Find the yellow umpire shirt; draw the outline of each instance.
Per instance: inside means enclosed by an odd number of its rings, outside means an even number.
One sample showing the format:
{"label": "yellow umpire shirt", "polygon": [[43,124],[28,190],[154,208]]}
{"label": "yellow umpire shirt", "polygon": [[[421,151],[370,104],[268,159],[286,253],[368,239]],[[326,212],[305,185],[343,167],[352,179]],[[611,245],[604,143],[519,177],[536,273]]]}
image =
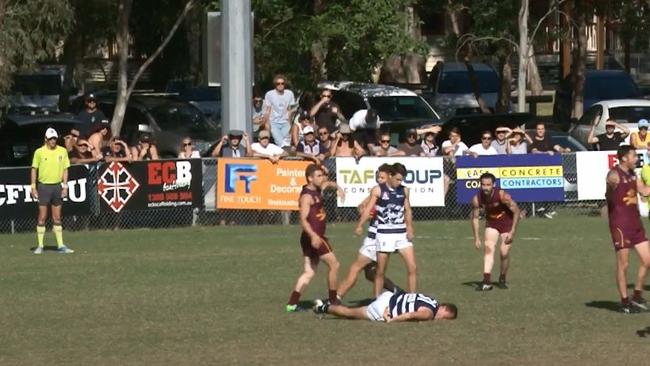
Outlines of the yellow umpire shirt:
{"label": "yellow umpire shirt", "polygon": [[57,145],[55,149],[49,149],[46,144],[36,150],[33,157],[32,168],[38,169],[38,174],[37,179],[39,183],[46,184],[58,184],[62,182],[63,171],[70,166],[68,154],[65,148]]}
{"label": "yellow umpire shirt", "polygon": [[641,170],[641,176],[642,180],[645,185],[650,186],[650,166],[646,164],[646,165],[643,166]]}

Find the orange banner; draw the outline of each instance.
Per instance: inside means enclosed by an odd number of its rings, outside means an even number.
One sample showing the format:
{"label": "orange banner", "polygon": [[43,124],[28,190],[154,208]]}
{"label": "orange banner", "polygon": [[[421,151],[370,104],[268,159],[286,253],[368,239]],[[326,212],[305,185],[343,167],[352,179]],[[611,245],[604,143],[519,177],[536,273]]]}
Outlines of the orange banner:
{"label": "orange banner", "polygon": [[267,160],[245,159],[219,159],[217,166],[217,183],[216,196],[217,208],[226,209],[290,210],[297,211],[299,195],[302,188],[306,183],[305,170],[309,163],[302,161],[280,161],[276,165]]}

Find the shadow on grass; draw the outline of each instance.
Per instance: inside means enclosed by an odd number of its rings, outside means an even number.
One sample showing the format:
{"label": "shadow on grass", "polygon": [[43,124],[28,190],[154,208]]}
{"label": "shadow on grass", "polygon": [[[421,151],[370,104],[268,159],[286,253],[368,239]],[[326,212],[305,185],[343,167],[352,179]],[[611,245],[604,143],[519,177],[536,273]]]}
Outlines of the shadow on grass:
{"label": "shadow on grass", "polygon": [[347,302],[352,306],[350,307],[360,307],[367,306],[374,301],[374,298],[367,298],[365,299],[355,300]]}
{"label": "shadow on grass", "polygon": [[[650,285],[644,285],[643,289],[645,290],[643,291],[650,291]],[[629,284],[628,283],[627,288],[630,289],[634,288],[634,284]]]}
{"label": "shadow on grass", "polygon": [[[43,251],[50,251],[55,252],[59,249],[58,248],[57,246],[47,245],[43,247]],[[31,251],[33,252],[36,248],[37,247],[31,247],[30,250]]]}
{"label": "shadow on grass", "polygon": [[482,285],[484,283],[481,281],[469,281],[461,283],[464,286],[471,287],[475,289],[476,289]]}
{"label": "shadow on grass", "polygon": [[611,301],[593,301],[585,303],[585,306],[589,307],[594,308],[612,311],[617,312],[619,312],[621,306],[619,302]]}
{"label": "shadow on grass", "polygon": [[644,329],[638,330],[636,332],[638,336],[643,338],[650,337],[650,326],[649,326]]}

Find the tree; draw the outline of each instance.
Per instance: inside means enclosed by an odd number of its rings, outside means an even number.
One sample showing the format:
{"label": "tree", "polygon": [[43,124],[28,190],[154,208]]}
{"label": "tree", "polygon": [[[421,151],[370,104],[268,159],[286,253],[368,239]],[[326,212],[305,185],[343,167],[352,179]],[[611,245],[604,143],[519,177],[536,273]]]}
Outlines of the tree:
{"label": "tree", "polygon": [[34,67],[38,61],[54,58],[57,47],[69,32],[72,24],[73,15],[72,8],[67,0],[32,0],[28,1],[12,0],[0,0],[0,95],[6,95],[13,83],[13,75],[18,71]]}
{"label": "tree", "polygon": [[196,0],[189,0],[178,17],[164,39],[162,39],[160,44],[138,69],[133,78],[130,85],[128,83],[128,65],[129,43],[129,21],[131,14],[133,0],[119,0],[118,7],[117,32],[116,39],[118,51],[118,74],[117,97],[111,125],[111,129],[114,135],[119,135],[122,125],[128,101],[138,81],[144,72],[161,53],[170,41],[188,13],[197,2]]}

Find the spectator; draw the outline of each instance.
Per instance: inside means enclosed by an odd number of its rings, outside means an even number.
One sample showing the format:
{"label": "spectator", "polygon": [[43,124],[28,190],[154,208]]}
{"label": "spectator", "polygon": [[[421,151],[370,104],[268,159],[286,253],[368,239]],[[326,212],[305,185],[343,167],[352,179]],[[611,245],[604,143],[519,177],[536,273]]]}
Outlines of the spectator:
{"label": "spectator", "polygon": [[141,133],[140,137],[136,146],[131,147],[131,153],[134,161],[153,160],[158,160],[159,158],[157,147],[150,134],[148,133]]}
{"label": "spectator", "polygon": [[638,122],[638,132],[635,132],[630,135],[630,145],[637,149],[647,149],[650,145],[650,139],[648,135],[648,128],[650,124],[647,119],[640,119]]}
{"label": "spectator", "polygon": [[416,129],[409,129],[406,134],[406,142],[399,144],[397,149],[404,152],[406,156],[426,156],[422,148],[421,144],[418,143],[418,134]]}
{"label": "spectator", "polygon": [[421,144],[421,146],[424,156],[431,157],[437,156],[439,151],[439,147],[437,145],[435,141],[437,134],[431,131],[425,133],[424,138]]}
{"label": "spectator", "polygon": [[320,143],[315,136],[313,127],[309,126],[303,128],[304,140],[299,142],[296,148],[296,155],[312,161],[318,165],[320,165],[325,158],[325,154],[322,154]]}
{"label": "spectator", "polygon": [[133,157],[127,144],[122,140],[118,137],[112,137],[110,141],[109,145],[105,147],[101,150],[103,158],[107,162],[129,162],[133,161]]}
{"label": "spectator", "polygon": [[307,127],[311,127],[312,131],[314,130],[314,126],[311,120],[311,117],[308,111],[302,111],[299,116],[298,121],[294,122],[291,129],[291,146],[296,147],[299,143],[303,141],[303,134],[304,134],[303,130]]}
{"label": "spectator", "polygon": [[103,121],[107,119],[103,112],[97,108],[97,102],[96,98],[94,94],[90,93],[85,96],[84,101],[84,109],[80,111],[77,117],[80,121],[79,128],[80,135],[87,138],[96,125]]}
{"label": "spectator", "polygon": [[[240,130],[232,130],[225,136],[223,136],[212,152],[212,157],[248,157],[253,156],[253,152],[255,144],[251,145],[247,134]],[[267,130],[259,130],[260,141],[263,131],[265,136],[270,136],[269,131]],[[241,144],[243,140],[244,144]]]}
{"label": "spectator", "polygon": [[374,156],[381,157],[406,156],[406,152],[399,150],[391,145],[390,144],[390,134],[387,132],[380,133],[377,145],[372,152]]}
{"label": "spectator", "polygon": [[507,154],[508,142],[506,137],[513,131],[509,128],[504,126],[498,126],[495,131],[495,138],[492,140],[491,145],[495,150],[499,154]]}
{"label": "spectator", "polygon": [[483,131],[481,138],[481,143],[475,144],[469,149],[469,153],[474,156],[496,155],[498,154],[496,150],[492,145],[492,135],[490,131]]}
{"label": "spectator", "polygon": [[552,155],[556,153],[566,153],[571,151],[570,148],[564,148],[557,144],[553,144],[550,139],[546,134],[545,125],[543,122],[538,122],[536,125],[536,133],[531,142],[529,146],[529,152],[536,154],[547,154]]}
{"label": "spectator", "polygon": [[[630,132],[628,128],[617,123],[612,119],[608,119],[605,123],[605,130],[606,132],[597,136],[594,136],[595,128],[595,124],[593,124],[589,134],[588,141],[589,144],[596,144],[597,150],[604,151],[617,150],[621,144],[629,134]],[[618,127],[622,132],[614,131]]]}
{"label": "spectator", "polygon": [[74,147],[72,151],[69,152],[69,159],[72,164],[87,164],[94,163],[100,161],[100,158],[94,154],[93,154],[92,150],[93,148],[87,140],[79,139]]}
{"label": "spectator", "polygon": [[265,120],[264,115],[264,110],[263,106],[264,106],[262,97],[258,96],[254,96],[253,100],[252,119],[253,123],[252,127],[253,135],[255,138],[260,130],[268,130],[269,128]]}
{"label": "spectator", "polygon": [[68,154],[75,149],[77,142],[77,141],[80,136],[79,130],[75,127],[72,127],[64,137],[64,146]]}
{"label": "spectator", "polygon": [[264,105],[266,109],[265,114],[265,121],[270,125],[271,133],[273,137],[274,143],[281,147],[290,146],[290,123],[291,117],[295,103],[295,98],[292,91],[285,88],[286,84],[286,78],[282,75],[276,75],[274,78],[275,89],[268,91],[265,96],[264,101]]}
{"label": "spectator", "polygon": [[316,124],[319,128],[323,127],[327,128],[330,133],[335,130],[339,123],[346,122],[345,118],[341,113],[339,106],[332,102],[332,91],[328,89],[323,89],[320,93],[320,101],[314,105],[309,112],[310,116],[313,117]]}
{"label": "spectator", "polygon": [[461,140],[461,135],[459,129],[456,127],[452,127],[449,132],[449,139],[442,143],[442,150],[444,156],[457,156],[466,155],[469,153],[467,145]]}
{"label": "spectator", "polygon": [[518,128],[511,130],[511,131],[507,138],[508,143],[507,146],[507,154],[515,155],[520,154],[527,154],[528,150],[528,146],[527,141],[531,141],[530,137],[522,130]]}
{"label": "spectator", "polygon": [[375,109],[363,109],[354,113],[350,120],[349,125],[350,129],[354,132],[354,136],[357,141],[359,141],[363,148],[369,151],[373,151],[376,146],[376,142],[379,137],[377,134],[380,126],[380,119]]}
{"label": "spectator", "polygon": [[111,136],[110,127],[108,120],[103,120],[98,124],[96,124],[92,130],[88,141],[92,147],[92,152],[96,154],[98,157],[102,157],[102,151],[107,145],[107,143]]}
{"label": "spectator", "polygon": [[348,124],[341,124],[339,127],[339,133],[336,134],[336,137],[330,147],[330,156],[343,157],[354,157],[357,159],[361,158],[365,153],[364,149],[360,145],[351,135],[352,132]]}
{"label": "spectator", "polygon": [[183,159],[200,158],[200,152],[196,149],[194,148],[193,143],[190,137],[184,137],[182,140],[178,156],[179,159]]}
{"label": "spectator", "polygon": [[272,163],[276,163],[283,157],[287,156],[287,152],[279,146],[270,142],[270,133],[264,130],[259,132],[259,142],[252,144],[251,149],[252,147],[253,156],[262,158],[270,160]]}
{"label": "spectator", "polygon": [[318,133],[318,138],[320,146],[321,152],[322,150],[321,155],[325,154],[324,155],[323,159],[329,157],[330,153],[330,149],[332,145],[332,142],[330,134],[326,127],[319,127],[317,131]]}

